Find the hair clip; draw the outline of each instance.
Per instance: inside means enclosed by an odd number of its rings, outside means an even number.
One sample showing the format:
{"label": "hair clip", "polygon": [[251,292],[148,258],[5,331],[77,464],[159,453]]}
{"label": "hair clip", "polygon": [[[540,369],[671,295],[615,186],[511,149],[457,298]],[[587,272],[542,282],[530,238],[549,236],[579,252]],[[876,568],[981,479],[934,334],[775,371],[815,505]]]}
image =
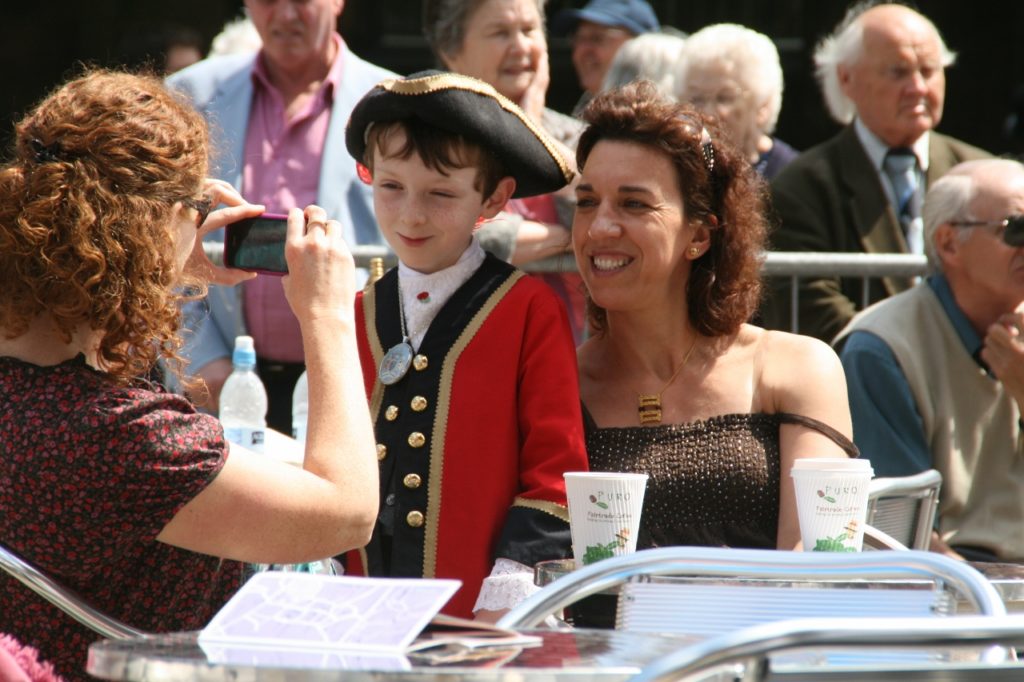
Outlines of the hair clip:
{"label": "hair clip", "polygon": [[37,138],[32,138],[29,143],[33,150],[35,159],[39,163],[45,163],[58,161],[61,150],[60,146],[56,143],[49,146],[45,145],[42,141]]}
{"label": "hair clip", "polygon": [[709,133],[705,127],[701,127],[701,139],[700,141],[703,158],[709,174],[713,172],[715,161],[715,155],[711,137]]}

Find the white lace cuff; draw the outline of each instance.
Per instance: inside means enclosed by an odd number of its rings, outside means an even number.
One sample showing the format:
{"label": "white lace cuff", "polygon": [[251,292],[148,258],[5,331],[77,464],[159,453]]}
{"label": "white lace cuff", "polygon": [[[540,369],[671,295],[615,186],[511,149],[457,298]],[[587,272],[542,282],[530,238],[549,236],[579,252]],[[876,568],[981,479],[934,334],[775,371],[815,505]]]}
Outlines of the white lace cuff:
{"label": "white lace cuff", "polygon": [[517,605],[539,589],[534,583],[534,573],[532,568],[509,559],[498,558],[489,577],[485,578],[482,584],[479,596],[473,610],[490,610],[495,611],[509,609]]}

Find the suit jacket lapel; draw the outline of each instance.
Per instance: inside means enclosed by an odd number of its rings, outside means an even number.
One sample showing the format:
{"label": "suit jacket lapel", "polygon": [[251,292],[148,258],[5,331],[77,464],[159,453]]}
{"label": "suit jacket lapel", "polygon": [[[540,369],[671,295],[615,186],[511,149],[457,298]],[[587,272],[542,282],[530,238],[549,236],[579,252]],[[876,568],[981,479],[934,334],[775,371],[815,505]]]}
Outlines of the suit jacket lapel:
{"label": "suit jacket lapel", "polygon": [[[882,186],[877,172],[864,150],[853,125],[849,125],[841,134],[839,142],[840,158],[840,178],[846,187],[850,214],[853,218],[864,253],[909,253],[909,249],[903,234],[902,226]],[[882,278],[883,284],[890,295],[907,288],[912,284],[907,278]]]}
{"label": "suit jacket lapel", "polygon": [[929,140],[929,167],[926,177],[926,187],[929,187],[960,161],[953,155],[953,149],[948,143],[945,137],[932,131]]}
{"label": "suit jacket lapel", "polygon": [[215,156],[212,168],[215,176],[229,182],[236,187],[242,187],[242,178],[245,135],[247,129],[253,94],[252,67],[240,71],[232,78],[224,81],[211,101],[209,107],[209,118],[214,135],[219,137],[220,143],[215,146]]}
{"label": "suit jacket lapel", "polygon": [[372,190],[358,179],[355,168],[356,161],[349,155],[345,142],[345,135],[349,114],[357,103],[376,82],[375,76],[370,78],[360,75],[360,59],[343,45],[340,58],[344,60],[341,82],[335,91],[327,137],[323,153],[318,191],[318,202],[329,216],[349,215],[349,220],[343,226],[343,236],[349,244],[378,244],[384,243],[372,211]]}

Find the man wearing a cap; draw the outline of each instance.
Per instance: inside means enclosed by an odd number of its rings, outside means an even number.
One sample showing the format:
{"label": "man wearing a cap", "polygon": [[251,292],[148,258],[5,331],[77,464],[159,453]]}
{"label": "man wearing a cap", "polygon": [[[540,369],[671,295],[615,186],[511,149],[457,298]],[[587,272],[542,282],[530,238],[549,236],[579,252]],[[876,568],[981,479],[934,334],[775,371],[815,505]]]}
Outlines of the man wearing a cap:
{"label": "man wearing a cap", "polygon": [[581,9],[564,10],[554,17],[553,32],[572,35],[572,59],[584,95],[575,110],[580,111],[590,99],[599,92],[606,73],[620,46],[631,38],[644,33],[660,31],[660,25],[654,10],[646,0],[592,0]]}
{"label": "man wearing a cap", "polygon": [[934,467],[943,477],[937,527],[930,548],[974,561],[1024,562],[1024,452],[1020,418],[1024,394],[1024,228],[1024,166],[1014,160],[992,159],[961,163],[931,186],[923,206],[925,250],[935,272],[925,281],[858,314],[836,340],[843,345],[841,358],[846,374],[856,443],[879,476],[906,476]]}

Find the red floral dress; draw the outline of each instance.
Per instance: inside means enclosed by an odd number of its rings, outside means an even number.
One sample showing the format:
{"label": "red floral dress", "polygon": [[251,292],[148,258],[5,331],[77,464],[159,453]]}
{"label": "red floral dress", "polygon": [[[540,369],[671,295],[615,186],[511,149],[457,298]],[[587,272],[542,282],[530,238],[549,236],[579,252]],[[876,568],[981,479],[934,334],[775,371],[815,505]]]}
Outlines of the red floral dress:
{"label": "red floral dress", "polygon": [[[154,540],[175,514],[211,482],[226,462],[227,448],[218,420],[196,412],[188,400],[144,384],[132,387],[116,387],[79,357],[55,366],[43,367],[0,356],[0,541],[62,584],[78,592],[97,609],[144,631],[200,630],[241,584],[243,564],[180,549]],[[5,574],[0,574],[0,630],[34,647],[68,680],[89,679],[85,672],[87,646],[99,637]]]}

